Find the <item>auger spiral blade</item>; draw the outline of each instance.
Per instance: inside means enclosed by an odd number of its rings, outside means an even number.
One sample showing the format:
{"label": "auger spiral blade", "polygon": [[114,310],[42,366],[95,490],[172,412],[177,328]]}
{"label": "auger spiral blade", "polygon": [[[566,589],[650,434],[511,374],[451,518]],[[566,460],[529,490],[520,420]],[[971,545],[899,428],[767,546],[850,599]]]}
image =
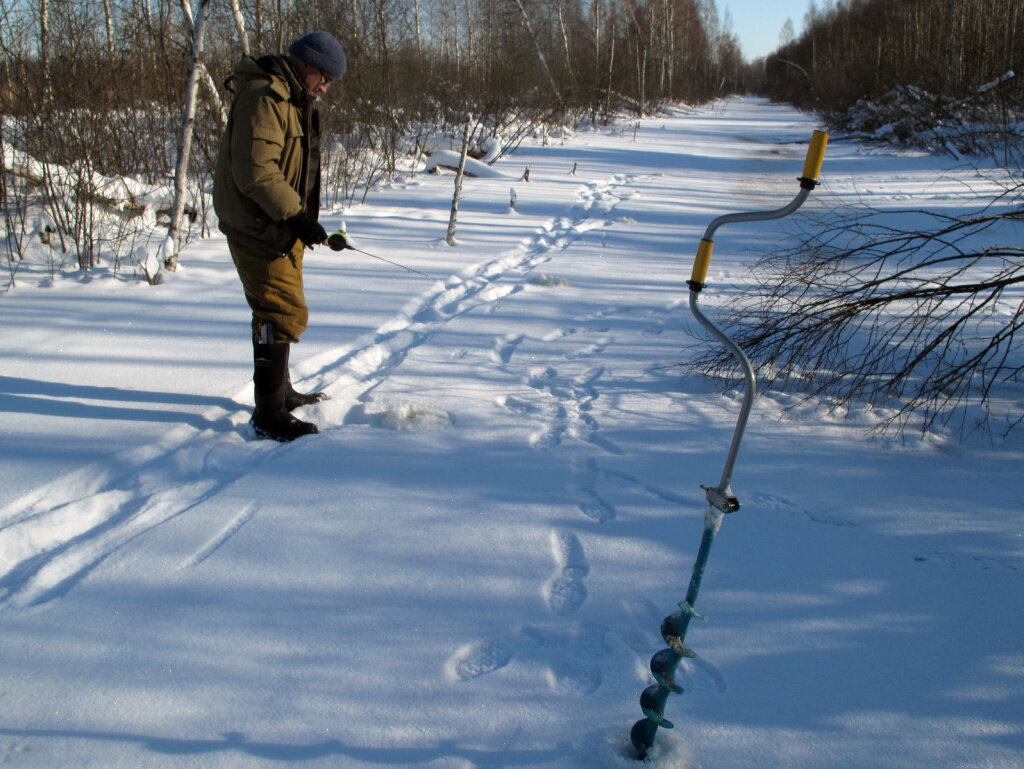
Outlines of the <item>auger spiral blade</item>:
{"label": "auger spiral blade", "polygon": [[660,684],[673,693],[680,694],[684,691],[674,680],[675,671],[681,656],[671,649],[663,649],[653,656],[650,663],[650,669],[655,678]]}
{"label": "auger spiral blade", "polygon": [[665,618],[662,623],[661,628],[661,633],[664,640],[680,657],[687,658],[692,658],[696,656],[695,652],[683,642],[683,637],[686,627],[682,613],[676,613]]}
{"label": "auger spiral blade", "polygon": [[653,684],[643,691],[640,700],[640,706],[646,717],[658,725],[659,727],[669,729],[674,728],[674,724],[670,721],[664,719],[663,708],[659,703],[658,698],[658,694],[661,688],[660,684]]}
{"label": "auger spiral blade", "polygon": [[637,721],[632,727],[630,736],[631,742],[640,760],[646,760],[648,751],[653,743],[648,741],[646,736],[649,722],[647,718]]}

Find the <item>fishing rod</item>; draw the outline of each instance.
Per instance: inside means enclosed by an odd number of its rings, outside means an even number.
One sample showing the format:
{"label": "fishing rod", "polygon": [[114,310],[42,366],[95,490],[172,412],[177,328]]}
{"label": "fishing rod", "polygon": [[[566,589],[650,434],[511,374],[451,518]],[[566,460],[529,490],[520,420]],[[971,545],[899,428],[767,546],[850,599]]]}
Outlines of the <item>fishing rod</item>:
{"label": "fishing rod", "polygon": [[434,280],[428,274],[399,263],[355,247],[349,241],[345,232],[339,231],[332,234],[328,237],[328,245],[333,251],[352,250],[378,260],[400,268],[407,271],[421,276],[430,280]]}

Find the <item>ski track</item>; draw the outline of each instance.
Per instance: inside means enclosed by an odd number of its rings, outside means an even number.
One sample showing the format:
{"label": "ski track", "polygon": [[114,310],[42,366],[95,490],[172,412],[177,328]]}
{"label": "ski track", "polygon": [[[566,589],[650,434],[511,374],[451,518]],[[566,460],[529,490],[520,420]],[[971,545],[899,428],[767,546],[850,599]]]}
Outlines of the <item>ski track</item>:
{"label": "ski track", "polygon": [[[193,508],[268,459],[273,451],[289,450],[289,446],[266,446],[262,442],[247,441],[224,411],[208,430],[190,428],[173,431],[169,439],[140,451],[115,456],[109,463],[96,464],[56,480],[8,506],[0,514],[0,610],[41,605],[64,595],[116,551],[151,529]],[[80,484],[77,479],[94,472],[96,484]]]}
{"label": "ski track", "polygon": [[256,510],[256,506],[253,502],[244,506],[242,510],[224,527],[220,533],[213,538],[203,547],[182,562],[179,570],[189,569],[199,565],[217,551],[252,518]]}
{"label": "ski track", "polygon": [[[247,410],[214,409],[206,414],[209,428],[179,427],[156,443],[74,471],[30,492],[0,510],[0,611],[41,605],[64,595],[114,553],[148,531],[184,513],[275,456],[297,445],[248,440]],[[314,408],[330,427],[342,423],[405,358],[451,320],[520,291],[532,270],[566,249],[587,230],[612,223],[606,217],[621,199],[613,190],[634,178],[618,174],[606,183],[591,183],[579,190],[577,203],[566,216],[551,219],[515,250],[451,276],[411,302],[394,318],[352,347],[323,355],[313,380],[333,398]],[[570,407],[556,406],[554,422],[538,440],[537,448],[556,445],[567,432],[599,445],[596,423],[586,413],[597,394],[593,384],[603,371],[599,366],[568,382],[560,381],[556,372],[536,382],[556,399],[568,397]],[[196,566],[209,557],[253,515],[249,507],[234,518],[220,534],[182,562],[181,569]],[[495,342],[495,362],[506,364],[524,337],[510,334]],[[602,348],[600,343],[580,355],[594,355]],[[247,387],[235,399],[243,404]],[[502,656],[491,649],[492,662]]]}

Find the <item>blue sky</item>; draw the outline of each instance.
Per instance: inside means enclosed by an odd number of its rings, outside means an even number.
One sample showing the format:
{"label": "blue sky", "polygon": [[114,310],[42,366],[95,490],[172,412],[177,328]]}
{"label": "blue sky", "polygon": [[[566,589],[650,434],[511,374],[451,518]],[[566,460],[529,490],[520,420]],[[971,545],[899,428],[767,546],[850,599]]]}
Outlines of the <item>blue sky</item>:
{"label": "blue sky", "polygon": [[720,15],[724,19],[726,9],[730,12],[732,21],[732,30],[738,39],[744,56],[749,61],[762,57],[778,48],[779,44],[779,34],[787,18],[792,20],[795,32],[799,36],[803,28],[803,19],[808,9],[810,0],[717,0]]}

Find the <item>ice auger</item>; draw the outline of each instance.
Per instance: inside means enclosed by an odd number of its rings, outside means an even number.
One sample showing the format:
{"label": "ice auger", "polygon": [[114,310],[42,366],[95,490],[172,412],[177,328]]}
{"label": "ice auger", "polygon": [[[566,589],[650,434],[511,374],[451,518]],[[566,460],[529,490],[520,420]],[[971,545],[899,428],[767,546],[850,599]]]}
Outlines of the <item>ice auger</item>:
{"label": "ice auger", "polygon": [[664,718],[664,709],[670,693],[682,693],[683,689],[673,680],[681,659],[696,656],[684,641],[690,621],[694,617],[705,619],[694,608],[712,543],[721,525],[724,515],[739,510],[740,502],[731,490],[731,479],[739,449],[756,393],[754,370],[747,356],[738,345],[703,314],[697,301],[704,286],[713,247],[713,235],[723,224],[777,219],[789,215],[800,207],[817,184],[828,138],[827,132],[815,131],[808,150],[797,196],[786,206],[776,210],[727,214],[712,221],[699,245],[690,280],[686,282],[690,290],[689,303],[691,311],[702,326],[727,348],[739,364],[744,374],[744,397],[720,482],[716,487],[703,486],[708,504],[704,516],[703,533],[685,599],[678,604],[679,609],[664,619],[661,626],[661,634],[668,647],[656,652],[651,659],[649,666],[656,682],[642,691],[640,705],[645,717],[635,723],[631,731],[631,740],[640,760],[647,759],[658,728],[672,728],[673,724]]}

